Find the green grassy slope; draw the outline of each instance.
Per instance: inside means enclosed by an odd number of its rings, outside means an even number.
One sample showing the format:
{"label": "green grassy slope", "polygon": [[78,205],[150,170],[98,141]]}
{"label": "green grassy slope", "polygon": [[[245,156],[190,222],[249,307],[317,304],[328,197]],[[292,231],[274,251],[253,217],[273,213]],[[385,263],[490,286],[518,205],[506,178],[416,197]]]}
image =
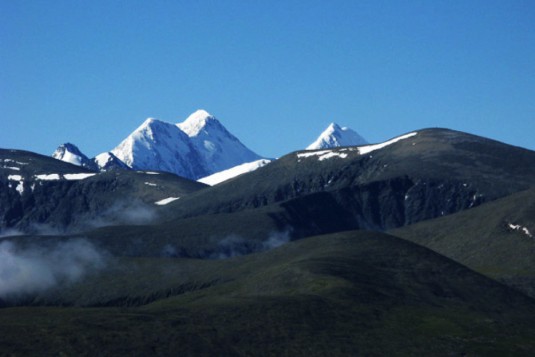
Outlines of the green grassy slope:
{"label": "green grassy slope", "polygon": [[84,282],[64,289],[56,298],[72,299],[95,307],[16,307],[0,309],[0,352],[7,355],[115,355],[119,354],[152,355],[392,355],[408,354],[459,355],[529,355],[535,347],[532,337],[535,332],[535,302],[527,297],[470,270],[425,248],[386,234],[354,231],[311,238],[291,243],[270,251],[220,261],[159,258],[123,258],[111,265],[107,273],[93,276]]}
{"label": "green grassy slope", "polygon": [[[416,224],[391,231],[395,235],[430,248],[481,273],[520,289],[535,298],[535,230],[535,189],[530,189],[481,206],[473,209],[448,216]],[[532,236],[528,235],[522,228],[526,228]],[[520,227],[516,229],[511,228],[509,224]]]}

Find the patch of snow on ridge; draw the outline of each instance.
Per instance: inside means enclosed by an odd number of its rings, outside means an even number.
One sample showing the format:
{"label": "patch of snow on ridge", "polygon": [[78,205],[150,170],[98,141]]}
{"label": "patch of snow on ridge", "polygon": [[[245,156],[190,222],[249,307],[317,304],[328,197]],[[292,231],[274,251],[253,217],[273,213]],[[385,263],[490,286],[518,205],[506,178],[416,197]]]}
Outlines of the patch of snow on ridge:
{"label": "patch of snow on ridge", "polygon": [[[21,195],[23,194],[24,190],[24,180],[22,176],[20,175],[9,175],[8,178],[9,181],[13,181],[18,182],[18,183],[15,189]],[[12,188],[12,186],[10,183],[9,187]]]}
{"label": "patch of snow on ridge", "polygon": [[513,230],[517,231],[521,231],[526,235],[532,238],[533,238],[533,236],[530,232],[527,227],[524,227],[520,225],[516,225],[511,223],[508,223],[508,227]]}
{"label": "patch of snow on ridge", "polygon": [[316,156],[317,156],[319,161],[323,161],[335,157],[344,159],[348,156],[347,152],[350,151],[355,151],[355,149],[349,148],[345,148],[347,149],[329,150],[324,150],[312,152],[302,152],[297,154],[298,159],[311,157]]}
{"label": "patch of snow on ridge", "polygon": [[264,159],[251,162],[242,164],[234,167],[214,174],[200,179],[197,181],[212,186],[230,179],[245,173],[251,172],[270,163],[272,160]]}
{"label": "patch of snow on ridge", "polygon": [[322,161],[330,158],[337,157],[344,159],[342,158],[347,158],[347,153],[335,152],[334,151],[320,156],[318,161]]}
{"label": "patch of snow on ridge", "polygon": [[34,178],[38,180],[47,181],[55,181],[63,179],[68,180],[82,180],[93,176],[97,174],[95,173],[78,173],[66,174],[62,175],[54,173],[55,174],[43,174],[35,175]]}
{"label": "patch of snow on ridge", "polygon": [[310,152],[298,153],[297,156],[299,158],[306,158],[314,156],[319,156],[330,153],[333,151],[331,150],[323,150],[321,151]]}
{"label": "patch of snow on ridge", "polygon": [[386,147],[397,142],[417,135],[417,132],[413,132],[392,139],[388,141],[382,143],[362,146],[355,148],[346,148],[335,150],[324,150],[309,152],[302,152],[297,154],[298,159],[311,157],[313,156],[317,156],[319,161],[322,161],[331,158],[335,157],[342,158],[347,158],[347,151],[353,151],[358,150],[359,155],[364,155],[372,152]]}
{"label": "patch of snow on ridge", "polygon": [[82,180],[93,176],[97,174],[93,173],[78,173],[76,174],[65,174],[64,177],[65,179],[70,180]]}
{"label": "patch of snow on ridge", "polygon": [[24,191],[24,187],[22,179],[18,184],[16,188],[16,191],[19,192],[20,195],[22,195]]}
{"label": "patch of snow on ridge", "polygon": [[179,197],[170,197],[163,199],[154,203],[157,205],[166,205],[170,203],[179,199],[181,198]]}
{"label": "patch of snow on ridge", "polygon": [[412,132],[392,139],[388,141],[382,143],[364,146],[358,148],[359,154],[364,155],[376,150],[381,149],[397,142],[414,136],[417,135],[417,132]]}
{"label": "patch of snow on ridge", "polygon": [[50,181],[56,180],[60,180],[60,175],[58,174],[41,174],[39,175],[35,175],[35,178],[39,180]]}
{"label": "patch of snow on ridge", "polygon": [[14,163],[21,165],[28,165],[28,163],[22,162],[17,161],[12,159],[4,159],[3,162],[6,163],[6,162],[9,163],[9,162]]}

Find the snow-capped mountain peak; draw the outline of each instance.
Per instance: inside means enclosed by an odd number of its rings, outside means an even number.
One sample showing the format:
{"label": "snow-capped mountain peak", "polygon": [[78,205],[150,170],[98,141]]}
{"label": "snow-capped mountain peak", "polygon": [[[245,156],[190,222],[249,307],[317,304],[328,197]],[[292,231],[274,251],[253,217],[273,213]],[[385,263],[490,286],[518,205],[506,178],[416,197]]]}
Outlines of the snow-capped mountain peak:
{"label": "snow-capped mountain peak", "polygon": [[368,143],[363,137],[353,130],[347,127],[341,127],[337,124],[333,122],[329,125],[313,143],[306,148],[308,150],[314,150],[338,147],[345,146],[353,146],[364,145]]}
{"label": "snow-capped mountain peak", "polygon": [[222,127],[218,120],[212,115],[203,109],[199,109],[190,115],[186,120],[181,123],[178,123],[177,126],[185,133],[190,137],[193,137],[199,135],[199,133],[207,127],[207,126],[216,124]]}
{"label": "snow-capped mountain peak", "polygon": [[262,158],[247,148],[234,136],[213,116],[204,110],[198,110],[189,116],[184,122],[176,124],[167,123],[153,118],[149,118],[110,152],[129,167],[138,170],[153,170],[169,172],[192,179],[198,179],[243,163],[258,160]]}
{"label": "snow-capped mountain peak", "polygon": [[66,143],[61,145],[56,149],[52,155],[53,158],[66,162],[79,166],[85,167],[92,170],[96,169],[95,165],[86,155],[81,152],[77,146],[71,143]]}

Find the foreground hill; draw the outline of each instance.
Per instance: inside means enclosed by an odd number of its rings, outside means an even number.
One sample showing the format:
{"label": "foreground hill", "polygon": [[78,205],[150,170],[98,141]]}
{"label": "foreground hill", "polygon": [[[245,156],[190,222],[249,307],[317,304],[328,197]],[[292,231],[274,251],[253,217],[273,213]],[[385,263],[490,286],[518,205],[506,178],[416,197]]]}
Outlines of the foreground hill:
{"label": "foreground hill", "polygon": [[535,302],[527,297],[470,270],[423,247],[382,233],[366,232],[345,232],[293,242],[273,250],[227,260],[201,260],[158,258],[125,258],[110,262],[108,268],[92,275],[84,282],[41,294],[33,300],[33,304],[77,305],[94,307],[15,307],[0,309],[0,341],[3,353],[30,355],[70,354],[81,355],[103,354],[200,355],[390,355],[394,354],[431,355],[529,355],[535,347],[532,337],[534,333]]}

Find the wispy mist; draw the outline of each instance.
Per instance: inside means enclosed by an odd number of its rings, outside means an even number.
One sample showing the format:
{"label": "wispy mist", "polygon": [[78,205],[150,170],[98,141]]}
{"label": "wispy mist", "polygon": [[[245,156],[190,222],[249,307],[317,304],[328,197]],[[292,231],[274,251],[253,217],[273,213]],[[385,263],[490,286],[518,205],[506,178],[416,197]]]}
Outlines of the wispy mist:
{"label": "wispy mist", "polygon": [[0,228],[0,238],[8,237],[13,236],[18,236],[26,234],[22,231],[18,229],[12,228]]}
{"label": "wispy mist", "polygon": [[77,218],[78,226],[94,228],[120,224],[148,224],[153,222],[157,217],[156,209],[138,200],[126,200],[124,201],[115,202],[113,205],[98,213],[98,216],[88,217],[81,216]]}
{"label": "wispy mist", "polygon": [[209,255],[209,259],[225,259],[257,252],[273,249],[287,243],[291,240],[291,230],[286,230],[281,232],[272,232],[268,237],[268,238],[260,242],[248,239],[245,239],[236,235],[231,235],[224,238],[218,242],[217,249]]}
{"label": "wispy mist", "polygon": [[27,247],[19,247],[15,242],[9,241],[0,242],[0,298],[10,298],[38,292],[51,288],[59,284],[76,282],[87,274],[104,268],[106,264],[105,254],[99,251],[95,246],[85,239],[77,239],[44,247],[34,245]]}

